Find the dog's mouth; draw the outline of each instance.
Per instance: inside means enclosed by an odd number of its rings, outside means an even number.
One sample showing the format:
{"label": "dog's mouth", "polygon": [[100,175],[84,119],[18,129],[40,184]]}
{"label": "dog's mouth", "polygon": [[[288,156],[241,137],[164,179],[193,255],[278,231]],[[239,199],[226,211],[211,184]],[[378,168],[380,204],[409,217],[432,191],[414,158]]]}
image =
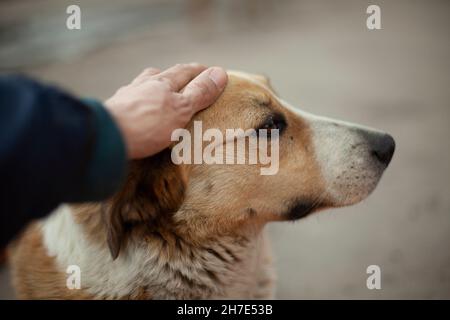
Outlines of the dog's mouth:
{"label": "dog's mouth", "polygon": [[314,201],[302,199],[297,199],[291,202],[286,212],[283,213],[283,217],[284,217],[288,220],[297,220],[305,217],[316,211],[324,209],[329,207],[324,201],[320,196]]}

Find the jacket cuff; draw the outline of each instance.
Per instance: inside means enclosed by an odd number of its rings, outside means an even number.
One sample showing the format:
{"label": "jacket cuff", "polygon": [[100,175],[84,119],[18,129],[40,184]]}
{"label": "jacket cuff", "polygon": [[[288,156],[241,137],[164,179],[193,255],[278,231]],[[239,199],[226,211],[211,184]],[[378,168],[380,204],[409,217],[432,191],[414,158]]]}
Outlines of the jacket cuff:
{"label": "jacket cuff", "polygon": [[83,102],[93,110],[94,118],[94,126],[96,131],[96,135],[91,155],[91,159],[87,171],[85,186],[86,194],[91,194],[94,200],[102,200],[116,192],[122,183],[126,173],[127,157],[125,145],[122,135],[112,117],[101,103],[93,99],[83,99]]}

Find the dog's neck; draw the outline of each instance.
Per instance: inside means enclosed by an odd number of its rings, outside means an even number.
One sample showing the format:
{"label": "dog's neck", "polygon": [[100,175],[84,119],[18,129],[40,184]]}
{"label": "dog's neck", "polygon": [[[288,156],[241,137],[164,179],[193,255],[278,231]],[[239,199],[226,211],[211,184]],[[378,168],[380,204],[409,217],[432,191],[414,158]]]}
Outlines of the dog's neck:
{"label": "dog's neck", "polygon": [[[146,256],[152,257],[150,264],[153,270],[148,282],[156,285],[157,291],[161,292],[160,298],[174,297],[184,299],[216,298],[229,296],[230,291],[237,292],[246,290],[249,286],[258,263],[258,256],[259,236],[245,237],[228,236],[224,235],[212,237],[201,243],[191,241],[183,238],[176,234],[165,231],[156,231],[146,236],[144,241],[136,239],[133,243],[139,243],[139,251],[144,252]],[[128,247],[126,252],[133,252],[134,248]],[[161,276],[157,279],[153,278],[154,273]],[[242,296],[246,296],[243,291]]]}
{"label": "dog's neck", "polygon": [[[93,296],[100,298],[176,298],[183,299],[216,298],[232,296],[237,297],[249,297],[248,288],[252,287],[257,279],[253,276],[258,267],[262,237],[261,232],[253,232],[245,236],[229,235],[217,235],[205,238],[200,242],[163,228],[141,228],[132,233],[116,260],[112,259],[103,235],[101,217],[96,210],[100,208],[94,205],[84,209],[64,207],[54,214],[44,225],[44,237],[50,254],[56,256],[59,266],[65,270],[68,265],[79,265],[83,276],[82,282]],[[55,241],[53,233],[57,230],[65,238]]]}

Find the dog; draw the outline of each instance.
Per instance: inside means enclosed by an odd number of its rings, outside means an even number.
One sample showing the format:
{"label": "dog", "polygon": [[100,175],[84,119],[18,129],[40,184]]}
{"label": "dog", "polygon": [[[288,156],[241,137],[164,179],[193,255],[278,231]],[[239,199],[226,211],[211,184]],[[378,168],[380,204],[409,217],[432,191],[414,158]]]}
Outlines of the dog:
{"label": "dog", "polygon": [[[223,93],[213,105],[197,114],[193,120],[202,121],[203,128],[279,129],[279,171],[273,175],[260,175],[260,165],[181,164],[176,166],[171,159],[171,147],[151,157],[130,162],[128,175],[121,189],[109,199],[101,203],[67,204],[61,206],[45,219],[31,224],[16,241],[10,254],[14,286],[18,297],[24,299],[263,299],[274,298],[275,274],[269,246],[264,227],[268,222],[297,220],[323,209],[352,205],[364,199],[373,191],[393,156],[395,145],[393,138],[388,134],[361,126],[317,116],[296,109],[277,96],[266,77],[237,71],[229,71],[229,81]],[[67,268],[74,265],[80,268],[80,288],[73,289],[67,286]],[[192,130],[192,122],[186,129]]]}

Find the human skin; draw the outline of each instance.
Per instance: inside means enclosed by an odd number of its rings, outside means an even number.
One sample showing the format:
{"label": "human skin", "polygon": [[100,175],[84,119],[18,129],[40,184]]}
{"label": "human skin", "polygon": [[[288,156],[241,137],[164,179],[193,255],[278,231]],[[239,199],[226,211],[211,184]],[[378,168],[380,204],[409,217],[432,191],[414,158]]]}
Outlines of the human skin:
{"label": "human skin", "polygon": [[195,63],[188,64],[178,64],[163,71],[155,68],[147,68],[129,84],[119,88],[115,94],[104,103],[106,107],[116,121],[125,142],[128,158],[133,159],[143,158],[157,153],[169,145],[172,131],[185,126],[195,113],[209,106],[219,97],[227,82],[227,74],[221,67],[208,67]]}

